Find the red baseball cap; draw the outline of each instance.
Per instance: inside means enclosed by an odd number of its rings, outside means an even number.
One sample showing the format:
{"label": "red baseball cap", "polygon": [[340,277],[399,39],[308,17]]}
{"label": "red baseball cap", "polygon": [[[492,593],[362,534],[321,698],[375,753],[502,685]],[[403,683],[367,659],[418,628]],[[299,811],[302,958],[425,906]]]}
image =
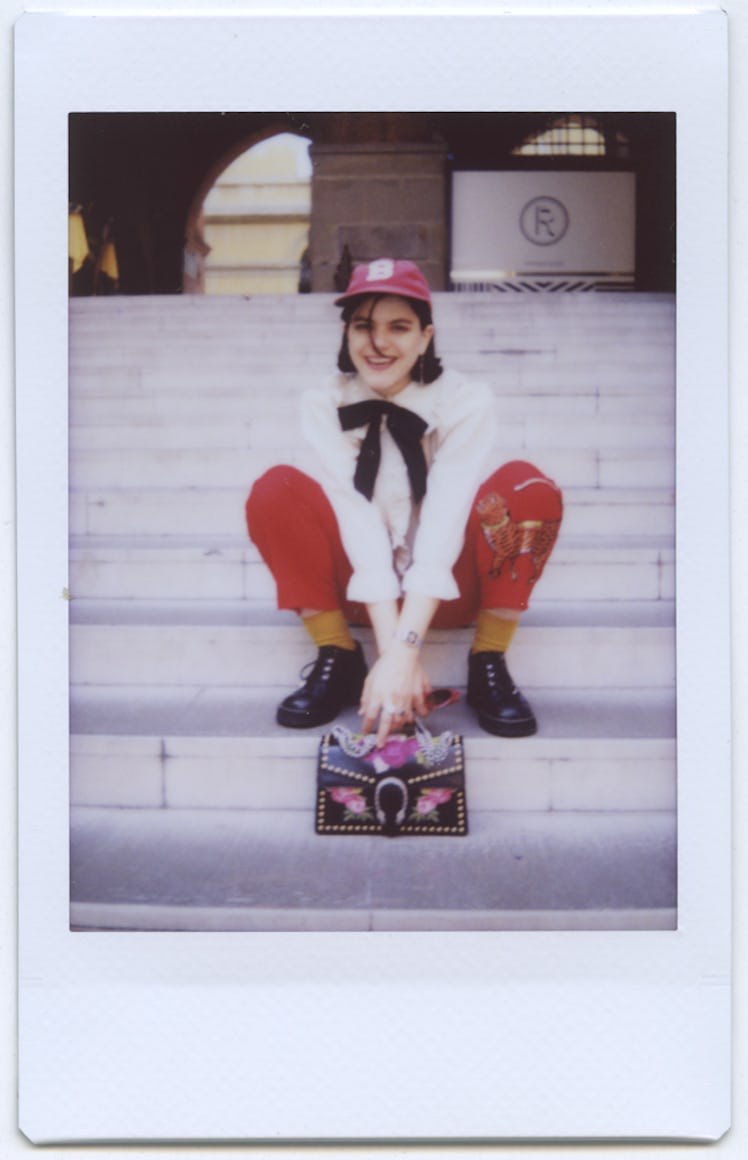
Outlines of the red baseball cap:
{"label": "red baseball cap", "polygon": [[431,305],[431,295],[429,285],[417,265],[412,261],[381,258],[367,264],[359,265],[354,268],[348,287],[343,295],[335,299],[335,304],[340,305],[352,297],[378,293],[393,294],[424,301]]}

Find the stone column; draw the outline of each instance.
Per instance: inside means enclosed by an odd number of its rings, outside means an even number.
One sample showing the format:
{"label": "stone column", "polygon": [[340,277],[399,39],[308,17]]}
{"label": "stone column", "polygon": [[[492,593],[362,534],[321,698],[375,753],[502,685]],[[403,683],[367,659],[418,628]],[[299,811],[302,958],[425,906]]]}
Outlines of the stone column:
{"label": "stone column", "polygon": [[382,257],[409,259],[418,263],[435,291],[446,287],[448,257],[446,145],[409,143],[314,144],[310,151],[313,163],[310,251],[313,291],[333,292],[335,271],[347,244],[354,264]]}

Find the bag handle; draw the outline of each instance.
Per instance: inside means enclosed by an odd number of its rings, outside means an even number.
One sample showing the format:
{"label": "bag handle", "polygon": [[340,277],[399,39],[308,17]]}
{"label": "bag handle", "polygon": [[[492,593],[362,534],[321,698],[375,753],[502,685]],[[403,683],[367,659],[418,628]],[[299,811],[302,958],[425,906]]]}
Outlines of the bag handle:
{"label": "bag handle", "polygon": [[[402,727],[402,732],[418,737],[419,748],[427,762],[444,760],[453,736],[451,731],[442,732],[437,738],[433,736],[421,717],[414,715],[412,724],[407,724]],[[334,725],[330,732],[347,755],[359,759],[364,759],[377,748],[375,733],[357,734],[342,725]],[[427,700],[429,714],[434,708],[442,708],[459,700],[459,691],[448,688],[439,688],[431,691]]]}

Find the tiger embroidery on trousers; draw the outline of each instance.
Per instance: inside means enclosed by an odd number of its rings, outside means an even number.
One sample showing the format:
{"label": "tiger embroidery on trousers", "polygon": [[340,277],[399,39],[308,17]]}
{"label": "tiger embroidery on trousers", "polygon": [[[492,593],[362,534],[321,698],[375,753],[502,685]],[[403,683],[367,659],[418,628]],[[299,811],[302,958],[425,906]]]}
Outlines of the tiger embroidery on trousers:
{"label": "tiger embroidery on trousers", "polygon": [[497,493],[490,493],[480,500],[476,506],[485,539],[494,553],[489,573],[492,578],[499,577],[506,564],[510,565],[512,581],[518,579],[515,565],[521,555],[530,555],[533,570],[530,582],[534,582],[541,574],[558,535],[560,520],[527,520],[519,522],[513,521],[506,500]]}

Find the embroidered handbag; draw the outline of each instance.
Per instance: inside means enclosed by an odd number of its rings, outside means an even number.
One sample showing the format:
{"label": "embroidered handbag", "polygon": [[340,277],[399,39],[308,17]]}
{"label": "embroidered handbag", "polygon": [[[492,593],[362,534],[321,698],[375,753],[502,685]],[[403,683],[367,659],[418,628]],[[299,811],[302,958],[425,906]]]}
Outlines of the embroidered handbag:
{"label": "embroidered handbag", "polygon": [[391,837],[399,835],[462,836],[468,833],[465,787],[464,746],[462,736],[449,731],[433,736],[419,720],[390,736],[384,746],[377,748],[375,734],[356,734],[342,726],[335,726],[323,736],[319,748],[317,778],[316,833],[321,834],[380,834]]}

